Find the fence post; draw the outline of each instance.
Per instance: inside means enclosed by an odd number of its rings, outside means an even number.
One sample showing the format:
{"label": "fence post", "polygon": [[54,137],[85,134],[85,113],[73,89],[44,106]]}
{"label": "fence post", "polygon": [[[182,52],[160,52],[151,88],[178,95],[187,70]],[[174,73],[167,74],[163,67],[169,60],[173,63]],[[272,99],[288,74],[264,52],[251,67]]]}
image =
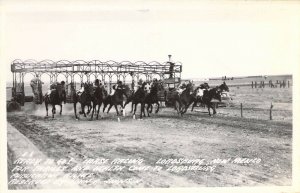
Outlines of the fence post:
{"label": "fence post", "polygon": [[288,80],[288,89],[290,86],[290,84]]}
{"label": "fence post", "polygon": [[241,102],[241,117],[243,117],[243,106]]}
{"label": "fence post", "polygon": [[255,89],[257,86],[257,82],[255,80]]}
{"label": "fence post", "polygon": [[273,106],[271,101],[270,112],[270,120],[272,120],[272,112]]}
{"label": "fence post", "polygon": [[252,80],[251,87],[252,85],[252,90],[254,85],[253,81]]}

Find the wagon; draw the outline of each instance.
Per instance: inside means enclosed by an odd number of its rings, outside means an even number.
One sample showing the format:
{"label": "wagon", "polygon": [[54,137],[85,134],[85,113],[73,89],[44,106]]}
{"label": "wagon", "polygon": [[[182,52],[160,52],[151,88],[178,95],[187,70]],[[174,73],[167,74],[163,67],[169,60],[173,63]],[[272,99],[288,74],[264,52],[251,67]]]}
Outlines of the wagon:
{"label": "wagon", "polygon": [[163,80],[163,89],[158,91],[158,97],[159,101],[164,102],[165,102],[166,107],[170,107],[174,106],[174,100],[177,95],[178,97],[178,91],[177,93],[176,89],[182,80],[179,78],[171,78]]}

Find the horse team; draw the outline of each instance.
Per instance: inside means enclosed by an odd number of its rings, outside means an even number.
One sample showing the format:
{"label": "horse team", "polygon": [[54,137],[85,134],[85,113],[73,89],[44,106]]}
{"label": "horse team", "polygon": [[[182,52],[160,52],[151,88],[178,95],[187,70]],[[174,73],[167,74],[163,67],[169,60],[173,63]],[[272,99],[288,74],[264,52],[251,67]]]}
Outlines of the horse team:
{"label": "horse team", "polygon": [[[92,120],[95,115],[97,120],[99,117],[100,108],[103,103],[103,114],[105,110],[108,106],[107,114],[114,105],[118,117],[120,114],[117,106],[121,106],[121,113],[125,114],[124,107],[131,102],[131,112],[135,118],[137,106],[139,103],[141,107],[140,114],[140,118],[145,117],[146,116],[145,109],[148,117],[152,113],[153,105],[156,104],[157,108],[155,113],[158,113],[160,106],[158,92],[165,89],[164,88],[160,81],[154,80],[151,82],[142,82],[135,91],[131,90],[128,85],[123,84],[120,80],[117,85],[114,86],[114,93],[109,94],[104,85],[103,86],[97,78],[94,83],[83,83],[79,91],[74,92],[73,97],[73,102],[75,118],[79,119],[77,112],[77,103],[80,103],[81,107],[79,114],[83,114],[85,118],[91,111],[91,115],[90,119]],[[197,87],[191,82],[186,83],[188,84],[183,84],[179,87],[170,91],[173,97],[167,98],[167,100],[171,100],[178,114],[182,116],[188,109],[191,104],[192,106],[192,112],[196,105],[200,103],[207,106],[209,115],[211,116],[210,109],[213,109],[213,114],[216,114],[216,108],[212,100],[215,99],[221,102],[221,93],[225,91],[229,92],[229,89],[225,82],[214,88],[210,88],[206,82]],[[66,103],[66,93],[64,88],[65,84],[63,80],[61,83],[53,84],[51,89],[44,97],[47,115],[48,117],[48,105],[52,104],[52,115],[53,119],[56,112],[56,105],[60,105],[60,114],[62,114],[62,106],[63,102]],[[85,110],[86,106],[88,110],[86,114]]]}

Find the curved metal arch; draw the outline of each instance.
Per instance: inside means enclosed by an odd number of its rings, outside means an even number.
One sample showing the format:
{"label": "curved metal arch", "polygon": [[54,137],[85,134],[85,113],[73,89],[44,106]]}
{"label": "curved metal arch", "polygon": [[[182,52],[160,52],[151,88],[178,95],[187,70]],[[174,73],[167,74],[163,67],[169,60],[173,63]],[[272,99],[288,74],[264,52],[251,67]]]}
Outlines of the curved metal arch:
{"label": "curved metal arch", "polygon": [[19,59],[15,59],[11,62],[14,63],[23,63],[23,60]]}
{"label": "curved metal arch", "polygon": [[131,65],[134,64],[132,62],[128,61],[120,61],[122,62],[118,62],[122,65],[129,65],[127,64]]}
{"label": "curved metal arch", "polygon": [[136,65],[147,65],[147,63],[143,61],[137,61],[133,63]]}
{"label": "curved metal arch", "polygon": [[90,73],[90,77],[93,76],[94,76],[95,79],[97,79],[99,75],[99,73]]}
{"label": "curved metal arch", "polygon": [[60,60],[54,63],[57,65],[59,64],[63,65],[72,64],[72,62],[68,60]]}
{"label": "curved metal arch", "polygon": [[38,66],[39,64],[40,68],[45,68],[45,70],[54,66],[55,64],[55,62],[51,60],[50,60],[46,59],[48,60],[43,60],[37,63]]}
{"label": "curved metal arch", "polygon": [[36,60],[32,59],[28,59],[22,62],[25,64],[26,63],[32,64],[35,64],[35,66],[38,62]]}
{"label": "curved metal arch", "polygon": [[72,63],[74,67],[73,66],[73,69],[76,65],[77,69],[79,68],[80,71],[85,71],[86,70],[84,66],[88,64],[88,62],[83,60],[76,60],[72,62],[70,63]]}
{"label": "curved metal arch", "polygon": [[44,59],[46,60],[39,61],[38,64],[45,64],[43,63],[48,64],[54,64],[55,62],[54,61],[49,59]]}
{"label": "curved metal arch", "polygon": [[156,61],[152,61],[147,64],[149,65],[162,65],[162,64]]}
{"label": "curved metal arch", "polygon": [[119,63],[113,60],[109,60],[104,63],[107,63],[109,64],[110,63],[114,64]]}
{"label": "curved metal arch", "polygon": [[22,77],[22,82],[24,82],[24,80],[27,74],[28,75],[32,75],[34,77],[37,75],[33,72],[22,72],[24,73],[20,73],[21,79]]}

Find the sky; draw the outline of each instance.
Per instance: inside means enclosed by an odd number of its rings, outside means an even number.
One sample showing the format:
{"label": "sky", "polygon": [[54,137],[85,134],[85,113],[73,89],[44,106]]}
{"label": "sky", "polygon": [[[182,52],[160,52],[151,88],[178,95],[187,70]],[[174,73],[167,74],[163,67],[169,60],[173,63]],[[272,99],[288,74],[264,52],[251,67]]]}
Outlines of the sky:
{"label": "sky", "polygon": [[10,64],[14,59],[32,59],[39,60],[50,59],[55,61],[65,59],[69,60],[132,61],[142,61],[149,62],[153,61],[164,62],[168,60],[168,55],[171,54],[173,61],[180,61],[183,65],[182,78],[201,78],[227,76],[268,75],[275,74],[293,74],[298,68],[300,60],[300,3],[295,1],[181,1],[125,1],[66,1],[35,1],[3,0],[1,7],[1,67],[5,65],[5,72],[8,81],[12,79]]}

